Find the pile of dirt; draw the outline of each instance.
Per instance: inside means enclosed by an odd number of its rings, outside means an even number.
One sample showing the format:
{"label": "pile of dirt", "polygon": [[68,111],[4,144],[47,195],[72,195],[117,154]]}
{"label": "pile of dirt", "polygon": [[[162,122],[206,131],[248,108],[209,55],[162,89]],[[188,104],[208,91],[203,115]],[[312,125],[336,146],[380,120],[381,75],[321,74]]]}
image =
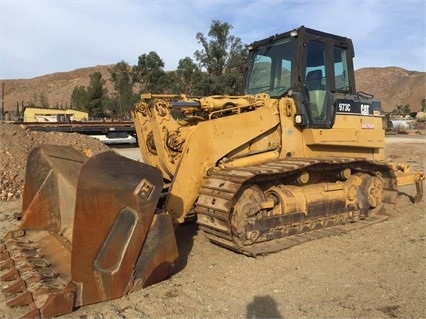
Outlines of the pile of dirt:
{"label": "pile of dirt", "polygon": [[98,140],[91,137],[75,133],[49,132],[41,132],[31,131],[22,126],[15,124],[0,123],[0,201],[9,201],[21,198],[25,176],[25,171],[27,156],[32,149],[42,144],[49,144],[73,146],[75,148],[84,152],[89,155],[108,150],[108,147]]}

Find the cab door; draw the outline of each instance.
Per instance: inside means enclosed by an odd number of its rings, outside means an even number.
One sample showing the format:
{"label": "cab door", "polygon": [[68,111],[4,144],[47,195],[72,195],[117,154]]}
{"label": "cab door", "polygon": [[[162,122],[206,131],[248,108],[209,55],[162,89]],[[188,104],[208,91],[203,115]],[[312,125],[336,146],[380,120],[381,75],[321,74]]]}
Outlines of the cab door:
{"label": "cab door", "polygon": [[326,40],[319,37],[307,37],[305,44],[305,63],[302,67],[304,79],[303,86],[305,93],[305,104],[309,123],[311,127],[328,128],[332,127],[334,119],[334,100],[332,92],[329,60],[329,46]]}
{"label": "cab door", "polygon": [[350,39],[323,34],[316,34],[306,33],[303,43],[304,52],[301,64],[301,74],[302,78],[304,95],[304,103],[308,119],[308,126],[315,128],[331,128],[334,123],[336,112],[336,98],[355,94],[355,82],[353,68],[353,48]]}

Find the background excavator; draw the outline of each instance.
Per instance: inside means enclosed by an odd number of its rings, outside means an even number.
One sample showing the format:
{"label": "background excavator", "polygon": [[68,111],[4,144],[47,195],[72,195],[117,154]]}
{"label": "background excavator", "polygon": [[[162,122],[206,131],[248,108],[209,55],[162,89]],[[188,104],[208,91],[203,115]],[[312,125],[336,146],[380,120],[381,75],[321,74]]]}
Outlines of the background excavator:
{"label": "background excavator", "polygon": [[303,27],[250,44],[243,94],[238,96],[189,97],[184,95],[143,94],[132,112],[144,163],[124,158],[111,151],[98,154],[90,158],[70,147],[47,145],[34,149],[28,156],[23,197],[23,215],[19,228],[5,235],[1,242],[1,260],[2,280],[7,282],[2,291],[15,297],[8,302],[9,306],[29,305],[29,312],[23,317],[52,317],[70,312],[76,307],[119,297],[165,279],[175,271],[178,258],[175,231],[179,224],[195,219],[211,242],[249,256],[262,255],[278,251],[309,240],[344,232],[384,220],[383,207],[396,201],[398,186],[414,184],[417,191],[413,201],[420,201],[423,194],[423,172],[410,172],[407,165],[395,165],[385,162],[383,119],[380,102],[368,94],[356,91],[353,64],[354,50],[350,39]]}

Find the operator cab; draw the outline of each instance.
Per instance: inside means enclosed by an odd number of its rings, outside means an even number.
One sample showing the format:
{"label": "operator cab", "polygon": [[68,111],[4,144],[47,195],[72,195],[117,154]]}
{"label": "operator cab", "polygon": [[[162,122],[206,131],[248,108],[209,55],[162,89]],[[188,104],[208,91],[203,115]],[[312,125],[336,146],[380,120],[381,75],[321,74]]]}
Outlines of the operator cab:
{"label": "operator cab", "polygon": [[329,128],[333,126],[336,110],[336,98],[340,97],[345,99],[354,100],[355,90],[355,83],[352,59],[354,55],[353,45],[350,39],[302,27],[298,29],[255,42],[249,46],[249,67],[246,77],[244,94],[252,94],[265,93],[274,98],[280,98],[284,96],[291,96],[295,99],[298,115],[295,120],[295,124],[306,127]]}

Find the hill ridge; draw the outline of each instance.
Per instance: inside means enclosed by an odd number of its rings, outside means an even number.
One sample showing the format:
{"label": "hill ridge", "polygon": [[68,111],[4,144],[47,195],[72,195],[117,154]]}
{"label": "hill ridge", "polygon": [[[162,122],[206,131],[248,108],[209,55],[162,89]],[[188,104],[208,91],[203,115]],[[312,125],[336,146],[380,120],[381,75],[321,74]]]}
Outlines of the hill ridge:
{"label": "hill ridge", "polygon": [[[34,99],[35,94],[43,94],[47,97],[50,107],[69,107],[71,95],[75,86],[88,86],[90,82],[90,75],[96,72],[100,72],[106,81],[106,88],[109,92],[113,92],[113,87],[110,82],[108,69],[115,65],[98,65],[96,66],[79,68],[71,71],[63,72],[57,72],[39,76],[29,79],[11,79],[1,80],[4,84],[4,107],[5,111],[15,111],[17,104],[28,103]],[[426,98],[426,72],[413,71],[394,66],[387,67],[369,67],[361,68],[355,71],[357,91],[362,91],[373,95],[382,102],[382,107],[385,112],[390,112],[398,105],[404,105],[408,104],[413,112],[421,111],[421,100]]]}

